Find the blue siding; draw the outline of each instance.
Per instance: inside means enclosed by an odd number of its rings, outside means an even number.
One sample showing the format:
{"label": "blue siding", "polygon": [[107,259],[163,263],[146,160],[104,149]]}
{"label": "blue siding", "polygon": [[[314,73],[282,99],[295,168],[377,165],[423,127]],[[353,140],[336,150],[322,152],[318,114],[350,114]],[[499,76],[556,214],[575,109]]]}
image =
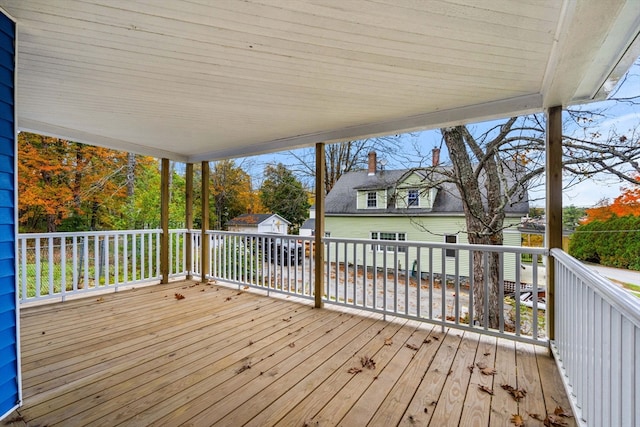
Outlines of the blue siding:
{"label": "blue siding", "polygon": [[18,336],[16,293],[15,250],[16,231],[15,216],[15,136],[14,113],[14,91],[15,23],[0,12],[0,417],[12,410],[20,403],[19,383]]}

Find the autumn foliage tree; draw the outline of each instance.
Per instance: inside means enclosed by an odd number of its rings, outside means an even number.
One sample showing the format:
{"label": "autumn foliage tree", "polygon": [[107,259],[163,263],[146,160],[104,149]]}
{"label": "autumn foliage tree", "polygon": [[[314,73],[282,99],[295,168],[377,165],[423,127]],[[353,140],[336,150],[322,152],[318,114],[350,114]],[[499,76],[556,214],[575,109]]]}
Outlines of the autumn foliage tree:
{"label": "autumn foliage tree", "polygon": [[[135,162],[131,161],[132,156],[122,152],[25,132],[21,132],[18,137],[18,170],[19,218],[20,230],[45,232],[109,229],[148,224],[136,220],[136,212],[159,212],[159,180],[155,184],[154,175],[159,176],[157,161],[149,157],[135,156]],[[141,197],[146,190],[155,192],[158,196],[157,206],[136,206],[133,195]],[[158,226],[159,220],[153,222],[153,226]]]}
{"label": "autumn foliage tree", "polygon": [[[640,184],[630,184],[622,188],[622,193],[614,199],[613,203],[605,203],[600,206],[592,208],[586,210],[586,218],[582,223],[587,224],[593,221],[606,221],[614,216],[621,217],[630,215],[635,216],[640,216]],[[640,182],[640,174],[636,174],[634,179]]]}

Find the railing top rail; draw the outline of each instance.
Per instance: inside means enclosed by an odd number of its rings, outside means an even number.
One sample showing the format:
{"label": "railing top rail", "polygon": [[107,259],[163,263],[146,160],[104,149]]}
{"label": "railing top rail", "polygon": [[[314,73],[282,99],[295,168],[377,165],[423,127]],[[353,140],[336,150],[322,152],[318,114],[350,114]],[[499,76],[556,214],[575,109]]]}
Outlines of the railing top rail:
{"label": "railing top rail", "polygon": [[632,322],[636,327],[640,327],[640,300],[603,277],[563,251],[559,249],[551,249],[551,255],[559,262],[571,269],[573,273],[585,282],[585,284],[595,290],[598,294],[619,311],[624,316]]}
{"label": "railing top rail", "polygon": [[276,238],[293,239],[311,241],[315,240],[313,236],[305,236],[285,234],[267,233],[261,233],[257,232],[253,233],[241,232],[228,231],[214,230],[207,230],[205,234],[212,235],[223,235],[245,237],[263,237]]}
{"label": "railing top rail", "polygon": [[111,235],[134,234],[147,234],[162,233],[162,229],[140,229],[136,230],[117,230],[95,231],[71,232],[40,233],[18,233],[18,239],[27,238],[55,238],[79,236],[100,236]]}

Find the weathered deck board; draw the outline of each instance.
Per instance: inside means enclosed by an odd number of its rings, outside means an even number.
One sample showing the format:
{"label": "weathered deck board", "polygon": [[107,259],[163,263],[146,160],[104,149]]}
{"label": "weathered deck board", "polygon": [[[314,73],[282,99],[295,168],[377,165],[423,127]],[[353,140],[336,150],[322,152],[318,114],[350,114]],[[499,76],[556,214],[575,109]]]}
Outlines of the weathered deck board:
{"label": "weathered deck board", "polygon": [[[552,414],[556,405],[570,409],[555,364],[545,349],[465,332],[404,320],[383,321],[379,315],[327,309],[317,310],[308,303],[268,297],[222,286],[180,282],[47,305],[21,309],[24,404],[13,419],[22,419],[29,425],[247,425],[251,426],[286,425],[433,425],[507,425],[512,414],[519,413],[529,419],[529,413]],[[519,405],[500,386],[503,382],[527,388],[528,394]],[[477,367],[471,373],[469,366],[479,362],[496,369],[496,377],[482,375]],[[376,361],[374,370],[362,368],[360,357],[367,356]],[[494,389],[494,397],[478,389],[478,384]],[[363,369],[361,373],[348,373],[351,367]],[[181,293],[186,297],[178,301],[173,294]]]}

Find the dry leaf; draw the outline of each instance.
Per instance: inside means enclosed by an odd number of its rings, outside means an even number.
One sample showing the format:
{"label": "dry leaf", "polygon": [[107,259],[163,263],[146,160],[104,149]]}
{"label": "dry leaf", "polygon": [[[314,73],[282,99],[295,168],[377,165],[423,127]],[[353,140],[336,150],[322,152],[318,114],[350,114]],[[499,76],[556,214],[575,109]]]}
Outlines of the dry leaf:
{"label": "dry leaf", "polygon": [[483,385],[478,385],[478,387],[480,390],[485,392],[491,395],[494,395],[494,390],[488,387]]}
{"label": "dry leaf", "polygon": [[484,375],[491,376],[489,375],[494,375],[498,372],[494,369],[489,367],[483,363],[479,362],[477,362],[476,365],[480,370],[480,372]]}
{"label": "dry leaf", "polygon": [[433,336],[432,338],[437,341],[439,340],[439,337],[437,336]]}
{"label": "dry leaf", "polygon": [[522,389],[517,389],[507,384],[504,384],[500,386],[505,390],[511,394],[515,401],[520,402],[520,400],[526,396],[526,390]]}
{"label": "dry leaf", "polygon": [[475,369],[474,365],[469,365],[468,368],[471,373],[475,372],[474,371],[474,367]]}
{"label": "dry leaf", "polygon": [[230,297],[228,297],[224,300],[226,301],[230,301],[233,299]]}
{"label": "dry leaf", "polygon": [[251,366],[249,362],[245,362],[241,367],[236,370],[236,374],[239,374],[251,368]]}
{"label": "dry leaf", "polygon": [[100,298],[96,299],[96,302],[103,302],[103,297],[98,297]]}
{"label": "dry leaf", "polygon": [[482,355],[487,356],[488,356],[492,353],[489,352],[486,352]]}
{"label": "dry leaf", "polygon": [[292,318],[291,319],[291,315],[289,318],[283,318],[282,320],[286,322],[290,322]]}
{"label": "dry leaf", "polygon": [[295,343],[291,342],[293,343],[291,343],[288,345],[290,348],[294,348],[295,347]]}
{"label": "dry leaf", "polygon": [[364,357],[361,357],[360,361],[363,368],[374,369],[375,369],[375,363],[372,359],[367,356],[362,356]]}
{"label": "dry leaf", "polygon": [[419,350],[419,348],[411,344],[406,344],[406,347],[410,349],[415,351]]}
{"label": "dry leaf", "polygon": [[543,422],[543,424],[547,427],[564,427],[569,425],[560,417],[556,415],[548,415]]}
{"label": "dry leaf", "polygon": [[529,413],[529,415],[530,417],[539,421],[544,422],[544,420],[541,415],[540,415],[536,413]]}
{"label": "dry leaf", "polygon": [[181,300],[185,298],[184,295],[177,293],[174,294],[176,300]]}
{"label": "dry leaf", "polygon": [[513,414],[510,420],[512,424],[513,424],[517,427],[523,427],[524,425],[524,421],[520,414]]}
{"label": "dry leaf", "polygon": [[351,374],[356,374],[362,372],[362,369],[355,367],[351,367],[347,372]]}
{"label": "dry leaf", "polygon": [[426,339],[423,340],[423,344],[424,343],[428,344],[431,343],[431,339],[426,338]]}
{"label": "dry leaf", "polygon": [[555,408],[554,413],[556,415],[563,417],[569,418],[573,417],[573,416],[572,412],[564,410],[562,407],[559,406]]}
{"label": "dry leaf", "polygon": [[392,338],[385,338],[384,343],[384,345],[389,346],[393,344]]}

